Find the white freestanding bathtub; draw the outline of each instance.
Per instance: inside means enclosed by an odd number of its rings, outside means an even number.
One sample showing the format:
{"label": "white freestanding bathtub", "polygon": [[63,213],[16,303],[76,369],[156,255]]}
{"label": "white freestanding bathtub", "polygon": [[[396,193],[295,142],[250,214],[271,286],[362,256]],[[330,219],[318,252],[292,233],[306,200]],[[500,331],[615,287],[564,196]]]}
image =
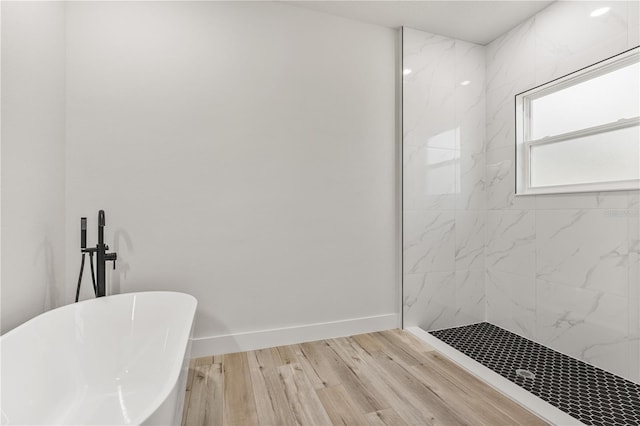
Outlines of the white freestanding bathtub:
{"label": "white freestanding bathtub", "polygon": [[0,338],[1,424],[50,425],[138,424],[179,425],[182,413],[190,347],[190,340],[197,301],[190,295],[172,292],[141,292],[104,297],[62,307],[45,313],[8,332]]}

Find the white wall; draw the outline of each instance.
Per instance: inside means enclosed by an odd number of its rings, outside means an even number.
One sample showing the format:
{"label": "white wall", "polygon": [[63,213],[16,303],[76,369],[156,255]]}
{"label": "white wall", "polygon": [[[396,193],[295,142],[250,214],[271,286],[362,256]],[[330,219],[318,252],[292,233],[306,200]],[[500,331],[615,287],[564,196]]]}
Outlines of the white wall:
{"label": "white wall", "polygon": [[[396,326],[398,312],[395,213],[394,31],[277,3],[167,2],[73,2],[67,5],[67,198],[67,295],[70,299],[80,257],[78,252],[79,218],[88,215],[90,230],[95,230],[97,209],[104,208],[107,214],[106,240],[120,258],[111,280],[114,291],[173,290],[191,293],[199,299],[195,337],[202,338],[342,321],[331,333]],[[244,349],[242,337],[210,341],[226,344],[226,349]],[[278,344],[296,334],[284,332],[264,344]],[[201,353],[211,349],[205,340],[195,349]],[[349,322],[366,316],[372,319]]]}
{"label": "white wall", "polygon": [[485,81],[485,47],[416,30],[405,28],[403,32],[403,67],[411,72],[403,77],[403,193],[404,221],[403,225],[404,283],[404,326],[418,326],[430,330],[484,321],[485,313],[484,290],[484,256],[486,205],[484,173]]}
{"label": "white wall", "polygon": [[[557,2],[487,46],[487,162],[486,171],[488,216],[487,220],[486,277],[487,318],[491,322],[560,351],[579,358],[640,383],[640,281],[639,270],[640,236],[639,191],[515,197],[514,192],[514,95],[640,44],[640,12],[638,2]],[[590,17],[590,11],[609,5],[611,12],[596,18]]]}
{"label": "white wall", "polygon": [[65,301],[63,284],[64,276],[64,128],[64,4],[56,2],[2,2],[2,23],[1,36],[2,64],[1,87],[2,93],[1,114],[2,118],[1,173],[2,221],[1,290],[2,294],[1,313],[1,332],[6,331],[50,308],[58,306]]}

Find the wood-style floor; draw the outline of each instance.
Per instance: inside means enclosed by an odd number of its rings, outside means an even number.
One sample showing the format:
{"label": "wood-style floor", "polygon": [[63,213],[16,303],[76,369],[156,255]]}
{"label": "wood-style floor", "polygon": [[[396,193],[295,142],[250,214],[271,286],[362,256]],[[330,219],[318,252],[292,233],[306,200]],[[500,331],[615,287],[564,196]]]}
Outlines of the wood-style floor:
{"label": "wood-style floor", "polygon": [[195,359],[191,362],[187,387],[183,425],[265,425],[269,426],[294,425],[545,425],[542,420],[482,382],[407,332],[395,330],[267,349]]}

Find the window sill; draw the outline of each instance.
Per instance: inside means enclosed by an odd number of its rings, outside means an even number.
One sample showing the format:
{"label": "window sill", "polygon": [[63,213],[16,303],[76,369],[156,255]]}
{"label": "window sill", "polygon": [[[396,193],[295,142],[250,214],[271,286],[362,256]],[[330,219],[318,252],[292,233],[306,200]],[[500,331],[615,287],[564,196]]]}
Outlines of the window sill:
{"label": "window sill", "polygon": [[534,188],[514,193],[518,197],[525,197],[535,195],[548,195],[598,193],[605,192],[611,192],[640,191],[640,179],[639,181],[623,182],[625,183],[616,182],[614,187],[612,183],[594,184],[590,184],[586,185],[582,184],[574,186],[562,186],[554,187]]}

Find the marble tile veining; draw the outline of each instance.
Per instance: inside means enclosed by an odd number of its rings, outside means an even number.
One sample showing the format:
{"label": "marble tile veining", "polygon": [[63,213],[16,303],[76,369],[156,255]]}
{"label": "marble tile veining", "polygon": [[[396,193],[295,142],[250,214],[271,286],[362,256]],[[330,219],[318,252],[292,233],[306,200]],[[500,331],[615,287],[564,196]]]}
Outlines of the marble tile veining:
{"label": "marble tile veining", "polygon": [[425,329],[434,329],[443,328],[454,322],[455,312],[455,296],[456,284],[454,272],[433,272],[422,274],[409,274],[405,276],[404,287],[404,323],[408,326],[418,326]]}
{"label": "marble tile veining", "polygon": [[460,270],[456,271],[455,307],[454,322],[457,325],[469,324],[484,321],[485,317],[485,284],[484,269],[475,269],[473,270]]}
{"label": "marble tile veining", "polygon": [[626,297],[628,293],[628,255],[627,218],[610,214],[609,210],[592,209],[590,210],[541,210],[536,212],[537,237],[536,242],[537,277],[542,279],[576,287],[601,291]]}
{"label": "marble tile veining", "polygon": [[[625,44],[621,47],[626,47],[627,24],[627,2],[621,1],[599,1],[597,2],[559,2],[552,8],[548,8],[538,13],[535,19],[535,62],[537,68],[542,67],[580,55],[584,55],[588,52],[593,52],[600,56],[609,54],[607,52],[595,51],[594,46],[615,38],[619,35],[623,35]],[[609,7],[609,12],[595,19],[589,15],[595,8]],[[586,66],[600,59],[593,58],[582,66]]]}
{"label": "marble tile veining", "polygon": [[484,153],[469,154],[464,153],[459,160],[457,164],[456,181],[456,195],[455,206],[456,210],[486,210],[486,202],[485,157]]}
{"label": "marble tile veining", "polygon": [[438,145],[438,139],[433,137],[454,129],[454,99],[451,95],[455,84],[453,70],[455,58],[455,41],[444,37],[404,28],[403,43],[403,67],[411,72],[403,77],[403,145],[421,145],[426,143],[433,147],[449,149],[455,149],[453,145]]}
{"label": "marble tile veining", "polygon": [[456,270],[471,269],[483,269],[485,262],[485,254],[486,212],[482,211],[457,211],[455,215],[456,232],[455,233],[455,266]]}
{"label": "marble tile veining", "polygon": [[486,268],[532,277],[535,275],[535,212],[523,210],[511,210],[507,211],[487,211],[487,233]]}
{"label": "marble tile veining", "polygon": [[460,129],[458,146],[464,155],[484,154],[485,145],[485,47],[460,41],[455,41],[455,88],[453,94],[455,106],[455,117],[456,127]]}
{"label": "marble tile veining", "polygon": [[[458,151],[454,149],[434,148],[427,145],[405,147],[403,172],[404,176],[404,183],[403,188],[405,209],[436,210],[450,210],[455,207],[456,197],[456,174],[459,168]],[[455,143],[455,134],[441,136],[442,143],[449,141],[453,144]]]}
{"label": "marble tile veining", "polygon": [[499,210],[510,209],[514,210],[531,209],[535,208],[535,204],[536,196],[531,195],[521,196],[515,196],[515,146],[507,146],[486,152],[486,169],[485,173],[487,200],[487,210]]}
{"label": "marble tile veining", "polygon": [[521,335],[535,335],[536,322],[535,317],[536,313],[535,308],[535,278],[497,270],[487,267],[485,280],[487,304],[487,321]]}
{"label": "marble tile veining", "polygon": [[626,209],[628,202],[628,192],[624,191],[616,191],[612,192],[581,193],[563,194],[549,194],[536,196],[536,209],[540,210],[563,209]]}
{"label": "marble tile veining", "polygon": [[404,224],[405,233],[403,254],[404,260],[404,270],[411,274],[438,271],[453,271],[455,267],[455,216],[453,211],[405,211],[404,218]]}
{"label": "marble tile veining", "polygon": [[512,30],[495,40],[487,46],[487,92],[494,90],[499,86],[517,83],[515,89],[518,92],[528,89],[533,82],[534,74],[534,56],[530,54],[535,50],[534,28],[535,17],[522,23]]}
{"label": "marble tile veining", "polygon": [[484,286],[485,214],[486,209],[485,152],[485,47],[474,44],[405,28],[403,32],[403,67],[410,71],[403,77],[403,226],[404,314],[405,324],[418,325],[427,329],[439,328],[483,320],[485,313]]}
{"label": "marble tile veining", "polygon": [[499,86],[498,88],[488,91],[486,95],[486,107],[487,111],[486,124],[487,151],[508,146],[513,146],[515,138],[515,133],[514,120],[515,96],[518,92],[515,83]]}
{"label": "marble tile veining", "polygon": [[537,280],[537,296],[536,303],[538,307],[536,314],[537,332],[536,340],[554,349],[594,364],[631,380],[629,368],[629,356],[626,308],[628,302],[626,298],[598,291],[572,287],[548,281]]}

